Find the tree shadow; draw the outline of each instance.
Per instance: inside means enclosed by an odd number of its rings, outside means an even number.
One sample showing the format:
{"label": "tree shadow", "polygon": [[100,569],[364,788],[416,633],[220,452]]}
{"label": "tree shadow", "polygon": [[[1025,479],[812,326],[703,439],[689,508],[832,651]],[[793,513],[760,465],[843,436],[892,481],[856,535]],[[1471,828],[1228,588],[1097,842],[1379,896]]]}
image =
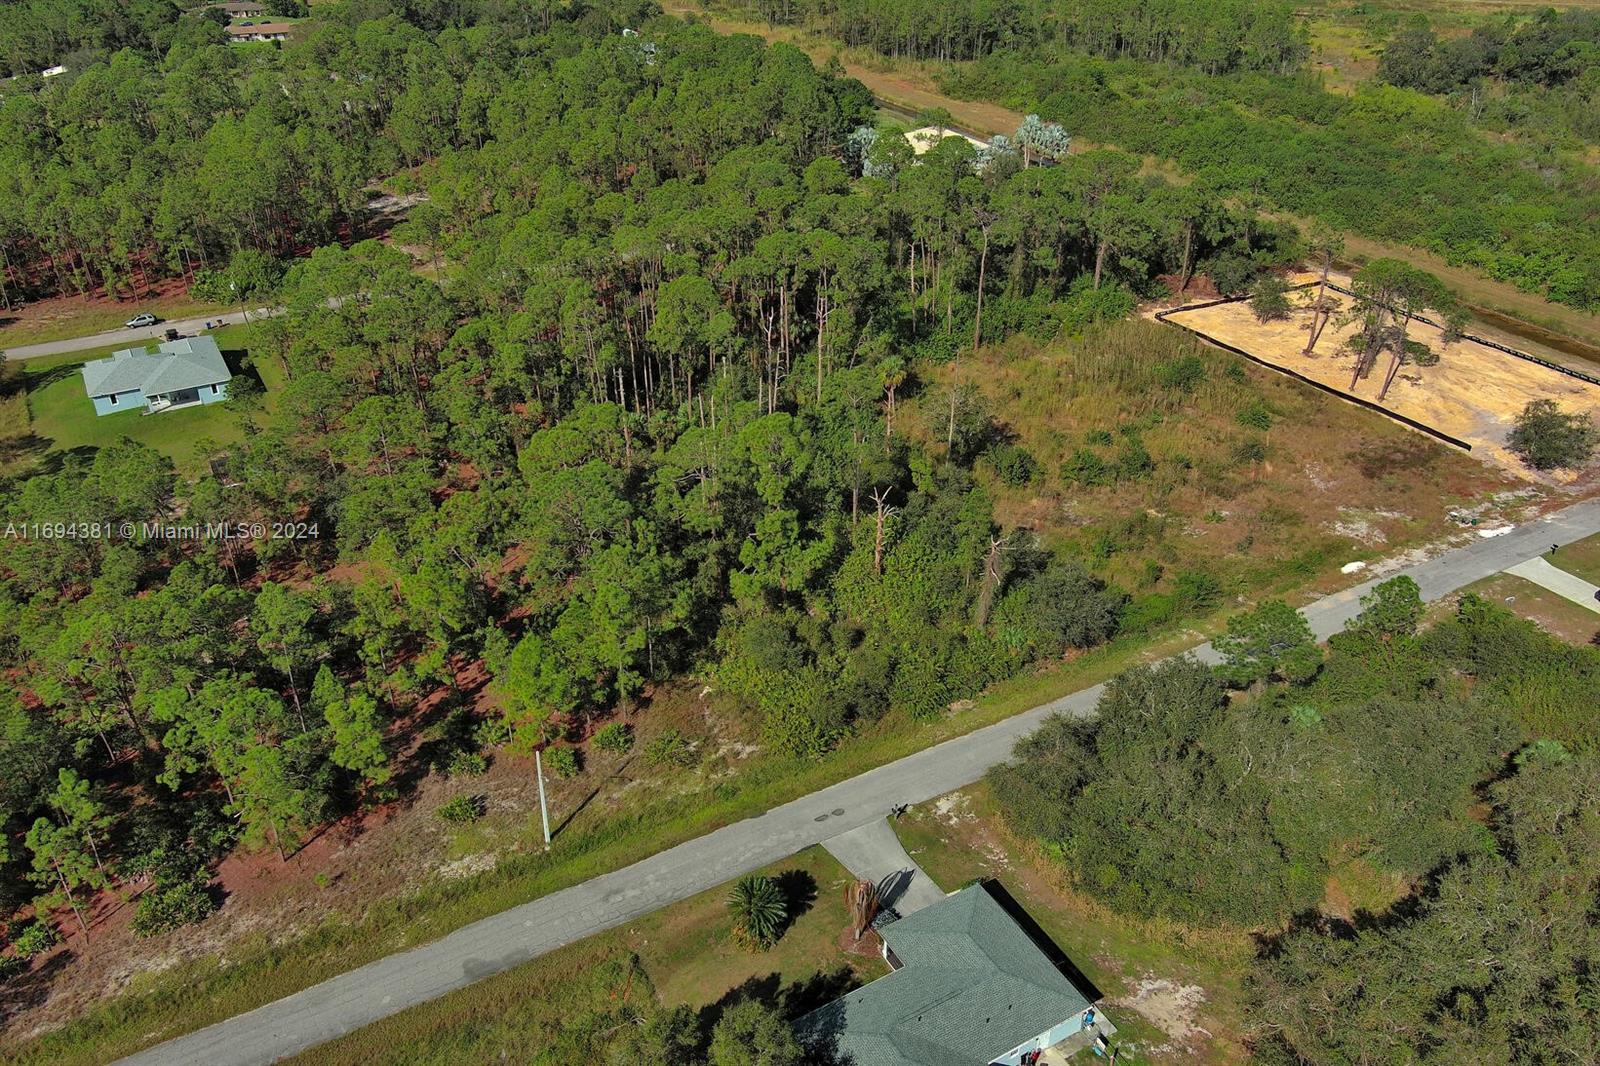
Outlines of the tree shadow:
{"label": "tree shadow", "polygon": [[49,999],[56,978],[75,958],[75,950],[62,946],[41,963],[8,979],[0,977],[0,1027],[14,1016],[42,1005]]}
{"label": "tree shadow", "polygon": [[807,871],[798,869],[784,871],[776,877],[775,881],[784,898],[786,906],[785,922],[779,932],[780,937],[802,916],[811,910],[818,896],[818,888],[815,878]]}

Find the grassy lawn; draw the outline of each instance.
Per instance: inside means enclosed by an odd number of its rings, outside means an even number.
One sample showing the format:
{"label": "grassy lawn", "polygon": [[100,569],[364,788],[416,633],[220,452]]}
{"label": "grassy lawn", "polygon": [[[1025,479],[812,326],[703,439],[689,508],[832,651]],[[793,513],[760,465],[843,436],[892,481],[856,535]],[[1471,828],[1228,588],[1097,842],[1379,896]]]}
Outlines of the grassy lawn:
{"label": "grassy lawn", "polygon": [[[86,362],[108,356],[121,345],[7,364],[10,387],[0,399],[0,443],[9,446],[0,451],[0,472],[19,474],[52,453],[90,452],[125,437],[144,443],[171,457],[182,475],[193,478],[204,471],[205,443],[228,444],[242,439],[243,432],[238,413],[223,403],[146,415],[141,408],[99,417],[84,392],[79,367]],[[249,326],[232,326],[212,332],[221,348],[233,364],[247,351]],[[281,384],[281,372],[275,363],[257,368],[271,395]]]}
{"label": "grassy lawn", "polygon": [[1116,914],[1073,888],[1066,866],[1045,856],[1035,844],[1017,838],[1002,824],[988,788],[983,783],[914,808],[894,826],[908,852],[943,889],[954,890],[981,878],[996,878],[1106,998],[1107,1015],[1119,1028],[1120,1063],[1169,1062],[1226,1063],[1247,1059],[1241,1038],[1242,979],[1252,952],[1251,940],[1244,931],[1196,929],[1161,921],[1148,921]]}
{"label": "grassy lawn", "polygon": [[837,942],[849,922],[841,891],[850,875],[820,847],[814,847],[759,872],[780,879],[790,899],[792,923],[772,950],[757,953],[736,945],[724,901],[730,886],[724,885],[382,1021],[285,1061],[303,1066],[547,1061],[546,1024],[575,1026],[588,1010],[614,1010],[622,989],[596,987],[592,976],[635,956],[661,1004],[695,1007],[709,1028],[723,1004],[749,995],[779,1003],[800,1012],[888,971],[880,959],[845,956]]}
{"label": "grassy lawn", "polygon": [[[1600,633],[1600,614],[1590,610],[1536,584],[1511,574],[1500,574],[1469,586],[1465,591],[1472,592],[1505,606],[1518,615],[1531,621],[1547,632],[1575,644],[1587,644]],[[1559,565],[1567,569],[1569,560],[1562,558]],[[1567,548],[1559,554],[1565,555]]]}
{"label": "grassy lawn", "polygon": [[1546,556],[1553,564],[1596,585],[1600,585],[1600,534],[1569,545],[1562,546],[1554,556]]}
{"label": "grassy lawn", "polygon": [[140,300],[116,301],[78,297],[64,297],[39,302],[12,313],[0,312],[0,349],[73,338],[120,328],[137,313],[150,312],[165,320],[175,320],[225,312],[229,307],[198,301],[184,294]]}

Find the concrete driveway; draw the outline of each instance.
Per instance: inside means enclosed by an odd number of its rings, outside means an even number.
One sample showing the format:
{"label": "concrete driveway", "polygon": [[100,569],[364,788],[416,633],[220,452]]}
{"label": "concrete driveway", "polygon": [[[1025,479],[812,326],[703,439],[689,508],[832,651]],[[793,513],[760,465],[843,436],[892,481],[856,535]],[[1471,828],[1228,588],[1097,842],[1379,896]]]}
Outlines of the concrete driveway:
{"label": "concrete driveway", "polygon": [[881,904],[903,916],[944,899],[946,895],[908,855],[888,821],[880,818],[822,842],[822,846],[854,875],[878,885]]}
{"label": "concrete driveway", "polygon": [[1505,572],[1528,580],[1596,613],[1600,613],[1600,587],[1582,579],[1552,564],[1542,557],[1537,557],[1508,568]]}

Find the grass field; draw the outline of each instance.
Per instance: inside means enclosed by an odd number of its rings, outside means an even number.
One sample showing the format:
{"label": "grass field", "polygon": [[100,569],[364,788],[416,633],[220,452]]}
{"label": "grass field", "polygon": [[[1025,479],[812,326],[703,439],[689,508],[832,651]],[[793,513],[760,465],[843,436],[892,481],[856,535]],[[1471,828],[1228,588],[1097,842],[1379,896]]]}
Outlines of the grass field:
{"label": "grass field", "polygon": [[888,971],[880,959],[847,956],[837,944],[849,921],[842,892],[851,875],[818,846],[758,872],[780,879],[790,901],[791,924],[774,947],[761,953],[735,944],[725,901],[730,885],[721,886],[398,1015],[284,1061],[300,1066],[364,1066],[368,1064],[439,1064],[548,1061],[548,1026],[576,1028],[587,1012],[615,1010],[619,990],[597,989],[588,976],[631,955],[637,958],[660,1004],[698,1009],[708,1029],[724,1005],[745,997],[761,998],[799,1013]]}
{"label": "grass field", "polygon": [[1569,545],[1562,546],[1555,556],[1549,557],[1551,562],[1563,569],[1596,585],[1600,585],[1600,534]]}
{"label": "grass field", "polygon": [[[83,363],[109,355],[122,345],[6,364],[9,386],[0,402],[0,472],[18,474],[63,453],[88,454],[125,436],[146,444],[171,457],[181,474],[192,477],[202,472],[211,444],[224,445],[242,440],[243,430],[238,412],[223,403],[146,415],[142,409],[98,417],[85,394],[79,369]],[[248,351],[250,326],[234,326],[212,333],[233,367]],[[281,370],[268,359],[255,368],[268,389],[268,404],[281,383]]]}

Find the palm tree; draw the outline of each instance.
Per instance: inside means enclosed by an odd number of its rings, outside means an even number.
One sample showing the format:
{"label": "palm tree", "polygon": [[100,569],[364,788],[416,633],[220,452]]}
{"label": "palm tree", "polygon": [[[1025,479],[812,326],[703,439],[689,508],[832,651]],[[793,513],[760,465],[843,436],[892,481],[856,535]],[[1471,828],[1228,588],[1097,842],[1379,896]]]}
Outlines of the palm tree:
{"label": "palm tree", "polygon": [[735,934],[757,949],[769,948],[779,937],[788,914],[788,905],[776,881],[768,877],[752,875],[740,879],[729,894],[727,905],[736,922]]}

